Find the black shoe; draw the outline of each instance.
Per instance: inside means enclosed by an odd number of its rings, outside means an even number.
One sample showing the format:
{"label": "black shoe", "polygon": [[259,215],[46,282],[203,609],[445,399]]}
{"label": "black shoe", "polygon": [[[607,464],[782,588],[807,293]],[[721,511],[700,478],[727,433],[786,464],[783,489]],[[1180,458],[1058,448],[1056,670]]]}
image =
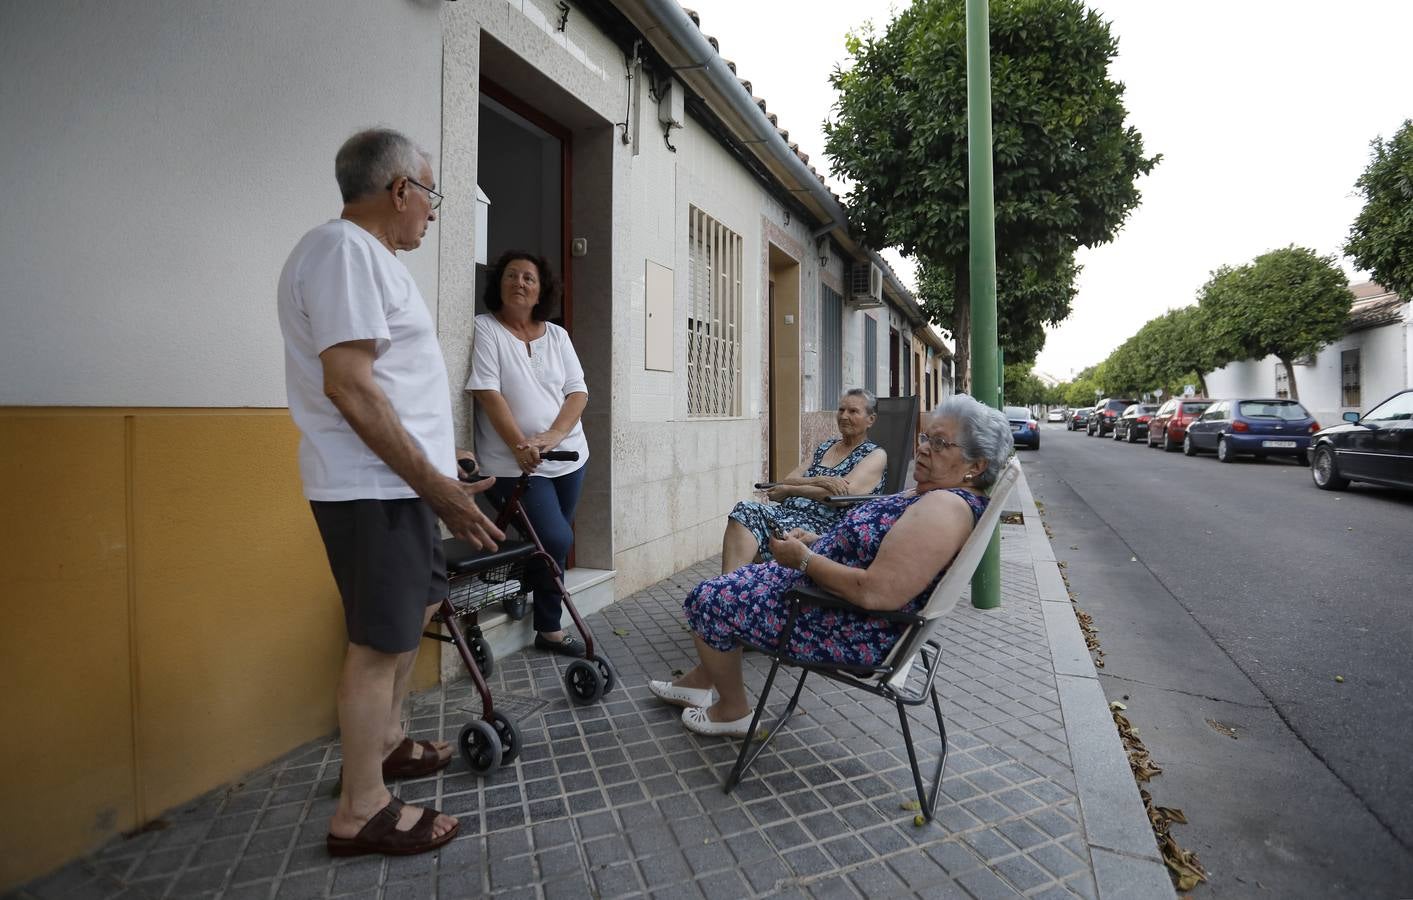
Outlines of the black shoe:
{"label": "black shoe", "polygon": [[533,645],[538,649],[574,658],[583,658],[585,654],[585,648],[582,642],[570,635],[565,635],[559,642],[547,640],[542,634],[537,633]]}

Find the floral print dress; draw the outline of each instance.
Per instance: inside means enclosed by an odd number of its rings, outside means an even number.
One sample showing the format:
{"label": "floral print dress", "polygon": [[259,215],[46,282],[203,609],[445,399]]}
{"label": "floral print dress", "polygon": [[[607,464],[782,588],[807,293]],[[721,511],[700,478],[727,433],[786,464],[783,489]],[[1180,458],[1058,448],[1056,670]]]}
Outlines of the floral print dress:
{"label": "floral print dress", "polygon": [[[690,628],[708,645],[720,651],[732,650],[742,639],[758,647],[775,648],[788,616],[788,604],[781,598],[807,576],[773,561],[745,566],[697,585],[683,603]],[[883,660],[905,627],[858,611],[805,607],[796,621],[788,653],[802,660],[852,665],[875,665]],[[840,522],[811,547],[814,553],[855,568],[865,568],[873,561],[888,530],[922,494],[893,494],[861,504],[846,513]],[[975,525],[990,499],[959,488],[947,489],[969,503]],[[945,567],[902,609],[913,612],[921,608],[945,572]]]}
{"label": "floral print dress", "polygon": [[[749,501],[738,502],[728,516],[749,530],[755,538],[762,559],[768,561],[772,558],[767,548],[770,536],[769,521],[773,518],[785,533],[796,527],[821,535],[836,524],[843,515],[844,509],[829,506],[823,502],[801,497],[790,497],[778,504]],[[833,438],[822,442],[814,453],[812,463],[802,477],[836,476],[847,477],[854,467],[878,447],[872,440],[866,440],[833,466],[824,466],[822,462],[825,453],[841,439]],[[878,494],[886,483],[887,473],[886,468],[878,482],[868,493]]]}

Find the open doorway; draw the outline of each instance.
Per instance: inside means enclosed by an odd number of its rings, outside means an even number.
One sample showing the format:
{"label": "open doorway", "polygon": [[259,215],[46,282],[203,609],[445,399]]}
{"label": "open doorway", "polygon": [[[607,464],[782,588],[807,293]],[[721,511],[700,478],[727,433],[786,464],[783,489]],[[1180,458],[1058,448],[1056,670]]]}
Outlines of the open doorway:
{"label": "open doorway", "polygon": [[[507,249],[527,250],[547,258],[562,281],[560,308],[551,312],[550,319],[573,334],[572,268],[569,264],[567,225],[572,219],[570,206],[572,145],[570,131],[493,82],[481,80],[478,155],[478,186],[489,200],[487,260],[491,264]],[[476,313],[485,312],[482,303],[486,267],[477,267]]]}

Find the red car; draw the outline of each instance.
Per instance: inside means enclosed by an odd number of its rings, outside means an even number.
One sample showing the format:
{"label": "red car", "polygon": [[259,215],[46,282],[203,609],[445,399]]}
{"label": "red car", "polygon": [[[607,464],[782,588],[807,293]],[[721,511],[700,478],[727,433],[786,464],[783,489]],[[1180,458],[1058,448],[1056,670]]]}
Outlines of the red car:
{"label": "red car", "polygon": [[1148,446],[1152,448],[1161,446],[1165,451],[1172,452],[1181,449],[1188,424],[1196,419],[1214,402],[1208,398],[1190,397],[1174,397],[1165,402],[1153,417],[1147,438]]}

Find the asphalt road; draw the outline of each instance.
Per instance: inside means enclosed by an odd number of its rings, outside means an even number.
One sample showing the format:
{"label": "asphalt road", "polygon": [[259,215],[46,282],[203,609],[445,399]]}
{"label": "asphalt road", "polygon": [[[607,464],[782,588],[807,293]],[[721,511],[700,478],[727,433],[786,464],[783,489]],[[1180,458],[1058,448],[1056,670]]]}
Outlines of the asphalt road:
{"label": "asphalt road", "polygon": [[1128,716],[1164,773],[1151,783],[1156,804],[1183,808],[1191,824],[1173,829],[1179,843],[1198,853],[1212,880],[1193,896],[1252,897],[1413,897],[1413,522],[1413,494],[1356,485],[1344,494],[1315,490],[1306,468],[1285,460],[1218,462],[1207,454],[1194,458],[1086,435],[1049,424],[1042,426],[1042,450],[1019,452],[1079,607],[1093,615],[1106,662],[1100,673],[1107,696],[1125,701]]}

